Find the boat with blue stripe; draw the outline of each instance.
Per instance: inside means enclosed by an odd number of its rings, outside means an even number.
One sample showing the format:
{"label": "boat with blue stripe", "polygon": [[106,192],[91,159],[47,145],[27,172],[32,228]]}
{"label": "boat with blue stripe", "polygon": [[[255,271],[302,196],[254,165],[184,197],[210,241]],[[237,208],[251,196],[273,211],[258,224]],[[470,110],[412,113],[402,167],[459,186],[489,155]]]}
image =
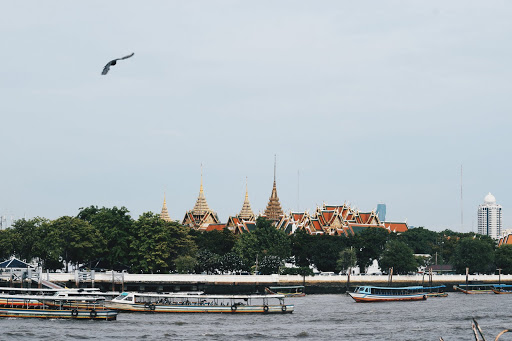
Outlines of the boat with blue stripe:
{"label": "boat with blue stripe", "polygon": [[365,286],[358,286],[355,291],[348,294],[357,302],[377,302],[400,301],[417,301],[426,300],[428,296],[425,291],[425,287],[421,286],[397,287],[387,287]]}

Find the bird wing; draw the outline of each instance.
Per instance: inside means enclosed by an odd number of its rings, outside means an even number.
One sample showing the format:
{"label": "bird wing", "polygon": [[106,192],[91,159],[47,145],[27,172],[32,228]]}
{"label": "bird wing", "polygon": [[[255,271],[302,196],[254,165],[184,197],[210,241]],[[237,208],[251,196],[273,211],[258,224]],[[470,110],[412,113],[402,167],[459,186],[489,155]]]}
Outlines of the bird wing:
{"label": "bird wing", "polygon": [[135,54],[133,52],[132,54],[125,56],[121,58],[115,59],[118,60],[123,60],[131,57]]}
{"label": "bird wing", "polygon": [[108,72],[110,68],[112,61],[111,61],[107,63],[104,68],[101,74],[104,75],[106,75]]}

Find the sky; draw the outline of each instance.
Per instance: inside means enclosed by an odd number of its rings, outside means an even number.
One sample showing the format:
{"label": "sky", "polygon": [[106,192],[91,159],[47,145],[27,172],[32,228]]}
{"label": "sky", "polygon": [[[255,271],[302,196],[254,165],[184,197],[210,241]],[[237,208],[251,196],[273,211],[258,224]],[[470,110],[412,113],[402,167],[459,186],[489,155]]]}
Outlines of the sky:
{"label": "sky", "polygon": [[[199,192],[202,165],[204,190],[208,204],[224,222],[242,208],[247,180],[250,203],[256,213],[264,211],[271,193],[276,155],[277,191],[284,211],[314,211],[317,205],[348,203],[362,212],[374,210],[379,202],[387,204],[387,219],[434,230],[477,231],[477,208],[489,191],[503,207],[504,228],[512,228],[511,141],[512,5],[510,1],[437,0],[429,1],[328,1],[275,0],[245,1],[85,1],[1,1],[0,7],[0,215],[17,218],[74,216],[87,205],[127,207],[134,218],[147,211],[160,212],[165,192],[170,218],[180,220],[194,205]],[[132,58],[118,62],[105,77],[100,74],[107,61],[135,52]]]}

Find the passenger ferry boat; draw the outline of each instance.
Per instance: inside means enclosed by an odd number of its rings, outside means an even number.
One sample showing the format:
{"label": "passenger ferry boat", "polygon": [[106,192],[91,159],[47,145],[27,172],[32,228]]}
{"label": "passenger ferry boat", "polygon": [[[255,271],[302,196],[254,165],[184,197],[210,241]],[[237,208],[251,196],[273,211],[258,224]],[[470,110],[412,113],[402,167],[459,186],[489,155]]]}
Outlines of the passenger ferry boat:
{"label": "passenger ferry boat", "polygon": [[193,294],[171,293],[166,294],[125,292],[110,301],[106,302],[107,308],[125,312],[181,313],[258,313],[279,314],[292,313],[294,309],[294,305],[286,305],[284,302],[284,295],[215,295]]}
{"label": "passenger ferry boat", "polygon": [[16,295],[0,294],[0,317],[46,318],[53,319],[82,319],[105,320],[116,320],[118,312],[114,310],[106,310],[102,304],[99,310],[100,302],[105,299],[94,297],[88,297],[84,296],[76,299],[66,297],[31,295]]}
{"label": "passenger ferry boat", "polygon": [[468,285],[464,284],[460,284],[458,285],[454,285],[453,288],[455,291],[459,291],[466,294],[492,294],[493,292],[493,288],[497,286],[497,284],[470,284]]}
{"label": "passenger ferry boat", "polygon": [[269,287],[265,288],[265,292],[268,294],[272,294],[273,295],[278,294],[283,295],[286,297],[302,297],[306,296],[305,291],[304,293],[305,287],[303,286],[279,286],[275,287]]}
{"label": "passenger ferry boat", "polygon": [[418,301],[427,299],[427,295],[423,286],[397,287],[386,287],[364,286],[360,286],[353,292],[348,294],[357,302],[376,302],[399,301]]}

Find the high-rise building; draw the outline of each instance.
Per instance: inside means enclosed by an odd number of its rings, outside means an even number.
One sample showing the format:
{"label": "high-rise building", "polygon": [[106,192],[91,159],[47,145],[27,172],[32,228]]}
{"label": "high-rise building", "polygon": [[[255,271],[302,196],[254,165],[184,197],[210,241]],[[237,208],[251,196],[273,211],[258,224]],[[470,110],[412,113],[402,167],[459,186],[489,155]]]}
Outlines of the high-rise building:
{"label": "high-rise building", "polygon": [[379,204],[378,204],[376,209],[376,213],[380,221],[382,222],[386,221],[386,205],[382,203],[381,203]]}
{"label": "high-rise building", "polygon": [[497,204],[494,196],[490,193],[485,196],[483,204],[479,205],[478,210],[478,233],[483,235],[487,235],[491,237],[496,239],[501,236],[502,224],[502,206]]}

